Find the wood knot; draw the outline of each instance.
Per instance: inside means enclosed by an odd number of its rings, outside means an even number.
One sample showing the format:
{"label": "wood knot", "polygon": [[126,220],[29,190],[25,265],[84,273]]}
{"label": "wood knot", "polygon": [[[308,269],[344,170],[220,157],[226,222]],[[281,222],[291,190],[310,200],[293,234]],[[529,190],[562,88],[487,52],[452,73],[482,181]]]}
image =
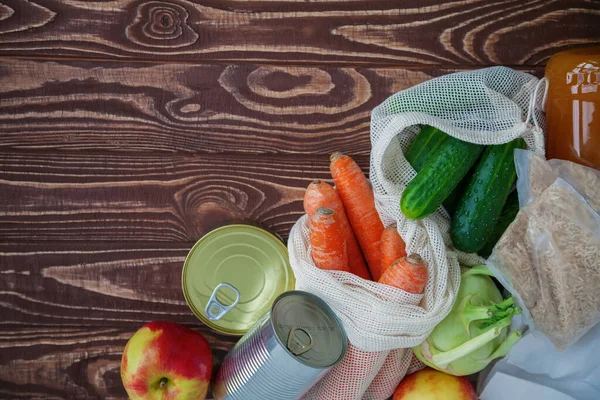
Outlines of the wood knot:
{"label": "wood knot", "polygon": [[139,5],[136,9],[136,14],[132,22],[126,29],[126,36],[133,42],[143,46],[157,48],[165,48],[182,47],[192,45],[198,40],[199,36],[188,24],[189,14],[185,7],[177,3],[162,1],[151,1]]}
{"label": "wood knot", "polygon": [[248,75],[247,80],[247,85],[253,92],[262,96],[274,98],[290,98],[305,95],[311,96],[320,95],[327,95],[335,86],[332,81],[331,75],[322,69],[309,67],[260,67]]}
{"label": "wood knot", "polygon": [[172,27],[174,22],[172,16],[167,13],[165,14],[163,14],[161,18],[161,23],[163,27],[167,28]]}
{"label": "wood knot", "polygon": [[244,67],[228,66],[219,77],[219,84],[247,108],[260,112],[280,115],[337,114],[354,109],[368,101],[371,97],[371,90],[369,82],[364,76],[354,69],[330,69],[307,67]]}

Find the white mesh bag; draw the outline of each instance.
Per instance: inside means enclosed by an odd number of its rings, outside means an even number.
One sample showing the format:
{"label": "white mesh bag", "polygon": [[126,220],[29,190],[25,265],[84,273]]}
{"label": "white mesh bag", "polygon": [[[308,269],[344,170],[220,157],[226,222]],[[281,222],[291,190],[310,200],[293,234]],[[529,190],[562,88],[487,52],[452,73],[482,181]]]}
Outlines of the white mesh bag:
{"label": "white mesh bag", "polygon": [[370,177],[373,186],[377,210],[385,226],[397,223],[399,232],[406,243],[407,254],[418,253],[428,264],[428,281],[423,295],[414,295],[392,287],[365,280],[347,272],[319,270],[313,263],[310,253],[307,217],[303,216],[292,228],[288,244],[290,259],[296,278],[296,288],[316,294],[328,303],[342,321],[350,342],[348,353],[343,361],[328,372],[303,398],[309,400],[388,399],[407,371],[419,369],[419,363],[414,361],[410,348],[422,342],[451,309],[460,283],[460,262],[466,266],[483,262],[479,257],[458,252],[452,248],[449,236],[450,218],[443,208],[420,221],[407,220],[400,211],[401,192],[416,174],[403,155],[422,125],[431,125],[463,141],[482,144],[501,144],[523,136],[530,150],[544,156],[544,137],[538,108],[545,101],[537,94],[543,82],[528,74],[503,67],[495,67],[474,71],[456,73],[436,78],[395,94],[372,111]]}

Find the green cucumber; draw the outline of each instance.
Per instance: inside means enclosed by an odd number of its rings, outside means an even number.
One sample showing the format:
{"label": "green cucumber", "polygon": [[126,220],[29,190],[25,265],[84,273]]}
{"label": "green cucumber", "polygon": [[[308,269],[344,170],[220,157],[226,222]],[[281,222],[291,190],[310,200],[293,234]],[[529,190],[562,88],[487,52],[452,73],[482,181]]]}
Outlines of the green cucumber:
{"label": "green cucumber", "polygon": [[425,125],[420,131],[410,145],[405,154],[406,159],[414,169],[418,172],[421,170],[428,156],[436,152],[440,145],[450,136],[440,130],[431,126]]}
{"label": "green cucumber", "polygon": [[485,258],[490,256],[496,244],[508,227],[515,219],[519,211],[519,206],[518,193],[515,189],[509,196],[491,236],[485,244],[482,249],[478,251],[479,255]]}
{"label": "green cucumber", "polygon": [[404,190],[401,201],[401,209],[404,215],[413,220],[421,219],[434,212],[450,194],[475,163],[483,150],[483,146],[461,141],[450,136],[438,147],[437,151],[427,158],[422,168]]}
{"label": "green cucumber", "polygon": [[[418,173],[421,169],[429,155],[435,153],[442,144],[449,136],[444,132],[432,126],[425,125],[420,131],[410,145],[405,154],[406,159]],[[470,174],[467,175],[443,202],[443,204],[449,214],[453,213],[456,204],[466,188]]]}
{"label": "green cucumber", "polygon": [[490,238],[493,232],[516,177],[516,172],[514,164],[514,150],[518,148],[525,148],[525,142],[520,138],[501,145],[492,145],[487,147],[477,165],[475,173],[471,177],[467,188],[459,201],[451,223],[451,238],[456,249],[469,253],[474,253],[480,250]]}
{"label": "green cucumber", "polygon": [[[443,205],[446,210],[448,214],[452,215],[455,209],[457,203],[465,189],[467,180],[463,179],[453,190],[447,198],[443,201]],[[466,178],[470,175],[467,174],[465,178]]]}
{"label": "green cucumber", "polygon": [[468,185],[470,178],[475,171],[475,164],[467,173],[465,176],[453,190],[447,198],[443,201],[443,205],[446,210],[448,214],[453,215],[457,204],[462,195],[466,189]]}

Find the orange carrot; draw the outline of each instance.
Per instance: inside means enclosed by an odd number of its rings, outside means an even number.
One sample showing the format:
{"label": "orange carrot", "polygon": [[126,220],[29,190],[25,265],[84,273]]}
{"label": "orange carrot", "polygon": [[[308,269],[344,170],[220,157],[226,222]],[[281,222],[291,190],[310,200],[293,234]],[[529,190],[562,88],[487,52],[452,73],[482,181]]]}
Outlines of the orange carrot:
{"label": "orange carrot", "polygon": [[348,257],[348,263],[350,272],[364,279],[372,280],[371,276],[368,270],[358,243],[349,223],[341,200],[337,192],[332,186],[325,182],[314,180],[307,188],[304,198],[304,209],[310,219],[319,207],[327,207],[334,211],[344,231],[346,239],[346,246]]}
{"label": "orange carrot", "polygon": [[380,240],[384,227],[375,208],[374,197],[370,184],[360,168],[351,157],[336,153],[331,156],[330,170],[350,223],[367,262],[371,274],[376,281],[381,277],[381,265]]}
{"label": "orange carrot", "polygon": [[410,293],[417,294],[423,293],[427,280],[427,268],[425,263],[418,254],[410,254],[412,255],[397,260],[387,269],[378,282],[398,288]]}
{"label": "orange carrot", "polygon": [[405,243],[397,231],[397,224],[392,224],[384,229],[381,238],[381,266],[382,274],[384,274],[388,267],[395,261],[406,256]]}
{"label": "orange carrot", "polygon": [[321,269],[328,270],[338,270],[349,271],[345,235],[339,220],[333,210],[325,207],[318,208],[311,219],[310,232],[310,242],[312,250],[312,256],[316,266]]}

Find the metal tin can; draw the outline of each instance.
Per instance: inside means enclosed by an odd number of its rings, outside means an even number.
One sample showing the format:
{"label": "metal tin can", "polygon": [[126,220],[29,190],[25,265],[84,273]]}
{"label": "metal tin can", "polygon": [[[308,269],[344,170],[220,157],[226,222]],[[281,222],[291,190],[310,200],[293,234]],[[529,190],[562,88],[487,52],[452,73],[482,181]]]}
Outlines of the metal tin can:
{"label": "metal tin can", "polygon": [[320,377],[343,358],[347,349],[347,338],[341,323],[328,305],[315,295],[301,291],[290,291],[281,295],[276,299],[271,308],[238,342],[225,358],[213,384],[213,394],[217,400],[245,400],[264,399],[275,400],[298,399],[314,385]]}
{"label": "metal tin can", "polygon": [[285,245],[276,237],[263,229],[250,225],[236,224],[222,227],[209,232],[194,245],[186,258],[182,273],[182,284],[184,296],[190,308],[201,321],[211,328],[221,333],[242,336],[270,308],[277,296],[294,288],[295,282]]}

